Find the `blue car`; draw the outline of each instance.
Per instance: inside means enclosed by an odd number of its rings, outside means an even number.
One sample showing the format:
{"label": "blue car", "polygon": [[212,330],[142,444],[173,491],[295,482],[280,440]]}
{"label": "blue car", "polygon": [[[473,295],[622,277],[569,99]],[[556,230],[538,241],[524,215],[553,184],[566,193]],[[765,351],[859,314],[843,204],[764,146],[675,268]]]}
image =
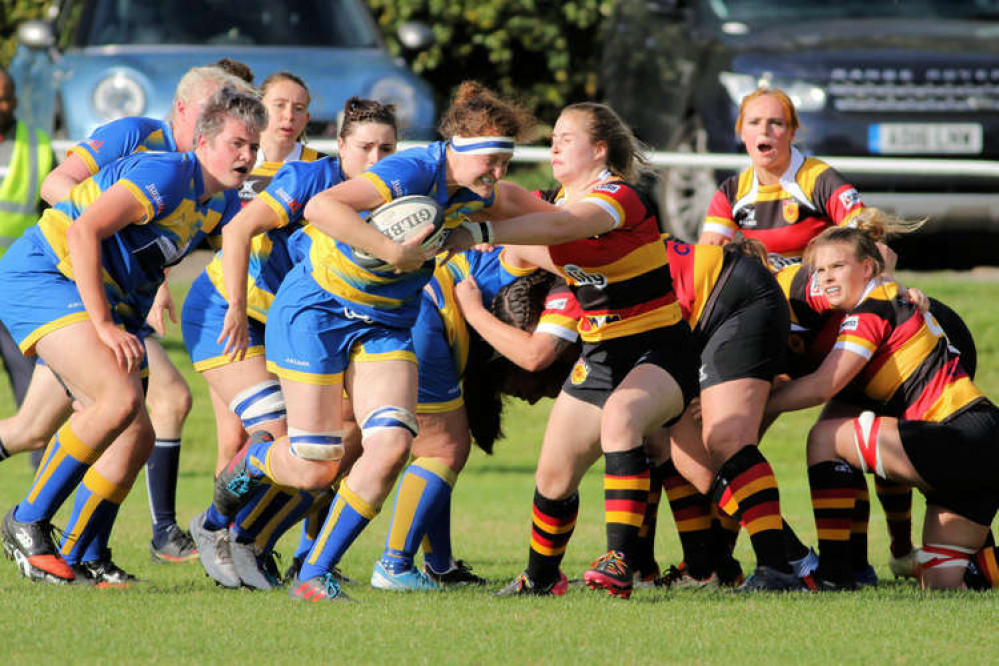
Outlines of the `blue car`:
{"label": "blue car", "polygon": [[[287,70],[305,79],[311,93],[309,137],[334,137],[337,118],[349,96],[356,95],[395,104],[405,139],[428,139],[434,136],[435,110],[431,88],[388,53],[366,5],[358,0],[79,0],[62,0],[47,21],[29,21],[18,27],[19,46],[9,68],[18,86],[20,118],[48,130],[54,137],[79,141],[103,123],[125,116],[167,117],[177,82],[190,67],[211,64],[226,56],[251,66],[259,83],[272,72]],[[411,48],[427,47],[429,30],[413,30],[399,37]]]}

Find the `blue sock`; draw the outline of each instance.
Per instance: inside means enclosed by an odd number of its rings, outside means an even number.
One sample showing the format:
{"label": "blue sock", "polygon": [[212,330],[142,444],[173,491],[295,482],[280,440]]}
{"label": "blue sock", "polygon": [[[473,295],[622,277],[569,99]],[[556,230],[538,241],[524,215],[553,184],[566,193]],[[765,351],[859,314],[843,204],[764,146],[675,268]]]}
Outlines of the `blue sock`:
{"label": "blue sock", "polygon": [[155,548],[163,545],[168,535],[168,528],[176,523],[176,492],[179,466],[180,446],[180,439],[157,439],[149,459],[146,464],[146,480],[150,509],[152,517],[152,540]]}
{"label": "blue sock", "polygon": [[212,503],[206,511],[203,523],[204,528],[210,531],[216,531],[228,528],[230,523],[230,519],[218,511]]}
{"label": "blue sock", "polygon": [[383,565],[391,571],[397,572],[412,568],[414,556],[430,526],[441,515],[443,506],[449,503],[453,485],[457,475],[445,464],[435,458],[421,458],[416,460],[405,470],[396,494],[392,521],[389,530],[382,559]]}
{"label": "blue sock", "polygon": [[450,570],[453,559],[451,540],[451,496],[449,493],[446,504],[441,507],[439,515],[430,521],[423,541],[424,561],[435,573],[445,573]]}
{"label": "blue sock", "polygon": [[63,536],[60,551],[67,563],[73,565],[84,562],[100,559],[106,549],[113,523],[121,503],[129,492],[129,488],[104,479],[95,469],[90,469],[86,474],[76,493],[73,509]]}
{"label": "blue sock", "polygon": [[304,491],[299,491],[296,497],[290,499],[286,504],[283,511],[279,513],[271,520],[267,524],[257,537],[256,543],[263,553],[272,551],[279,539],[308,513],[314,501],[314,494]]}
{"label": "blue sock", "polygon": [[302,562],[310,551],[321,528],[325,521],[332,503],[334,493],[330,491],[325,491],[314,500],[310,510],[304,519],[299,542],[294,557]]}
{"label": "blue sock", "polygon": [[72,431],[70,423],[66,423],[56,434],[46,449],[45,454],[26,497],[15,508],[14,519],[21,522],[33,522],[50,519],[80,482],[89,467],[96,461],[100,454],[80,441]]}
{"label": "blue sock", "polygon": [[300,581],[324,575],[332,571],[342,556],[360,533],[377,514],[379,510],[362,499],[353,492],[344,481],[334,499],[326,520],[309,555],[303,563],[299,576]]}

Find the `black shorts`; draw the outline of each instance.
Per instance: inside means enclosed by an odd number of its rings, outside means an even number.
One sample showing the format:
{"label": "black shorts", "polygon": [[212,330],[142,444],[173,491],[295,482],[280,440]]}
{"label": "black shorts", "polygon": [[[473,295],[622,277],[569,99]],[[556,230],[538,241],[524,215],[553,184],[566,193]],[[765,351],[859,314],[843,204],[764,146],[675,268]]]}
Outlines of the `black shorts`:
{"label": "black shorts", "polygon": [[786,371],[786,357],[790,324],[789,308],[779,285],[769,270],[750,258],[735,255],[727,261],[734,261],[731,266],[722,269],[729,272],[723,283],[716,287],[695,333],[695,341],[701,349],[699,379],[701,389],[735,379],[754,378],[769,381],[777,374]]}
{"label": "black shorts", "polygon": [[609,396],[631,370],[639,365],[650,363],[667,371],[682,388],[685,406],[697,395],[695,349],[687,325],[682,321],[675,325],[657,329],[640,334],[593,343],[584,343],[581,355],[563,386],[563,391],[576,398],[601,408]]}
{"label": "black shorts", "polygon": [[903,449],[916,470],[932,489],[924,493],[928,504],[941,506],[981,525],[990,525],[999,507],[999,410],[990,402],[984,401],[972,406],[946,422],[899,421],[898,427]]}

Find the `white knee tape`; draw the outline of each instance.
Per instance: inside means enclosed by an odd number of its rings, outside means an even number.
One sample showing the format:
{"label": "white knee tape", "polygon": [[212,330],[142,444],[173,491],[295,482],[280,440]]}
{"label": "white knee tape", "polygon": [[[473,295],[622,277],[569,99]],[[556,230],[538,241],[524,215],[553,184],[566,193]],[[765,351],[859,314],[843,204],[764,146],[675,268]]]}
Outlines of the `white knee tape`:
{"label": "white knee tape", "polygon": [[286,417],[285,402],[279,383],[275,380],[268,380],[246,389],[233,398],[229,406],[230,410],[238,416],[246,429],[268,421],[284,419]]}
{"label": "white knee tape", "polygon": [[964,547],[942,544],[925,544],[916,553],[920,570],[923,571],[934,568],[944,569],[949,568],[966,568],[969,562],[977,551]]}
{"label": "white knee tape", "polygon": [[318,433],[312,433],[292,428],[289,429],[290,452],[297,457],[308,460],[323,461],[334,461],[339,460],[344,456],[345,450],[342,442],[343,436],[343,431],[337,431]]}
{"label": "white knee tape", "polygon": [[374,410],[367,415],[360,425],[362,436],[362,442],[370,436],[382,431],[393,428],[400,428],[408,431],[415,437],[418,433],[418,426],[416,416],[410,411],[400,407],[392,406],[384,406]]}
{"label": "white knee tape", "polygon": [[864,473],[871,472],[882,478],[886,478],[884,471],[879,444],[880,418],[870,411],[864,411],[860,416],[854,419],[854,440],[861,469]]}

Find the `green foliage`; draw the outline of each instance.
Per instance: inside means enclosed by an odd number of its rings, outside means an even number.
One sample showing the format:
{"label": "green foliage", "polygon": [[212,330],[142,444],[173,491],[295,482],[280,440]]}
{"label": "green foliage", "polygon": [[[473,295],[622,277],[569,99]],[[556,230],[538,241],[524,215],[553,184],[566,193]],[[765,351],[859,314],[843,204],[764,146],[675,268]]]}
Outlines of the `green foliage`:
{"label": "green foliage", "polygon": [[53,0],[0,0],[0,65],[6,66],[13,55],[16,45],[15,31],[18,24],[25,20],[43,18],[46,7],[51,4]]}
{"label": "green foliage", "polygon": [[418,20],[431,25],[437,42],[425,51],[412,55],[411,63],[414,70],[428,80],[436,91],[443,106],[450,91],[465,79],[474,78],[504,94],[518,97],[543,120],[553,122],[559,109],[568,103],[597,96],[601,29],[614,4],[614,0],[574,0],[563,2],[547,0],[496,0],[486,3],[478,0],[367,0],[393,52],[406,56],[396,37],[396,29],[404,22]]}

